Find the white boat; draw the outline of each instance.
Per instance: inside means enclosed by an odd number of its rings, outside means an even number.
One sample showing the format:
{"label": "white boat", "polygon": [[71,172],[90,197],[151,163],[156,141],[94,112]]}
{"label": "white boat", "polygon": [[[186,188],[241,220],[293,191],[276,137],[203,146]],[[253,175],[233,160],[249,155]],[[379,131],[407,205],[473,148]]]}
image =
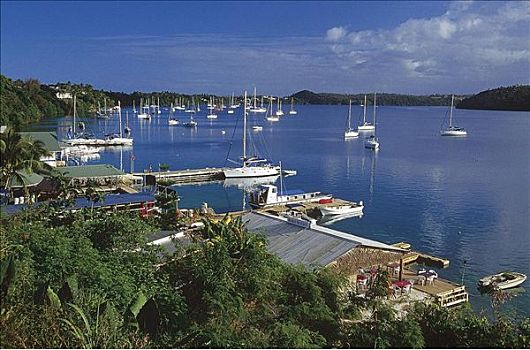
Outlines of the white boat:
{"label": "white boat", "polygon": [[272,101],[270,101],[269,104],[270,115],[266,116],[266,120],[270,122],[276,122],[280,120],[279,116],[273,114],[272,109]]}
{"label": "white boat", "polygon": [[280,167],[271,164],[265,159],[254,156],[255,157],[247,157],[247,151],[246,139],[247,137],[247,117],[246,106],[247,94],[245,90],[244,98],[245,102],[245,107],[243,110],[243,147],[242,166],[237,168],[229,168],[223,171],[225,178],[236,178],[259,177],[280,175]]}
{"label": "white boat", "polygon": [[[364,103],[363,108],[364,106],[363,119],[363,124],[359,125],[358,127],[358,131],[371,131],[375,130],[375,121],[374,124],[370,124],[372,123],[366,121],[366,120],[367,98],[365,94],[364,99]],[[374,120],[375,118],[375,97],[376,95],[374,93]]]}
{"label": "white boat", "polygon": [[332,200],[332,195],[328,194],[323,194],[320,192],[304,192],[300,190],[282,191],[279,192],[277,186],[273,185],[261,185],[258,189],[251,193],[250,200],[250,204],[254,207],[267,207],[277,205],[295,204],[296,203],[313,202]]}
{"label": "white boat", "polygon": [[283,116],[284,114],[284,113],[281,107],[281,100],[279,96],[278,99],[277,109],[275,113],[276,116]]}
{"label": "white boat", "polygon": [[516,272],[507,271],[492,275],[481,278],[478,282],[479,288],[491,288],[495,290],[500,290],[512,288],[516,287],[520,285],[526,281],[527,277],[525,274]]}
{"label": "white boat", "polygon": [[230,108],[229,108],[227,112],[229,114],[234,114],[234,109]]}
{"label": "white boat", "polygon": [[378,150],[379,148],[379,140],[373,135],[371,136],[365,140],[364,145],[364,147],[370,149],[374,150]]}
{"label": "white boat", "polygon": [[453,118],[454,96],[452,94],[451,103],[449,121],[449,125],[447,128],[440,130],[441,136],[467,136],[467,131],[463,128],[455,126],[452,124]]}
{"label": "white boat", "polygon": [[262,98],[262,102],[260,107],[257,106],[257,102],[256,87],[254,89],[253,106],[249,108],[249,112],[256,113],[264,113],[267,111],[264,107],[263,109],[263,96]]}
{"label": "white boat", "polygon": [[74,146],[71,146],[64,148],[64,153],[68,155],[85,155],[96,154],[100,152],[102,148],[98,147],[92,147],[84,145],[78,145]]}
{"label": "white boat", "polygon": [[361,215],[364,207],[362,200],[358,203],[355,203],[343,205],[324,205],[319,207],[320,212],[324,216],[338,215],[357,214]]}
{"label": "white boat", "polygon": [[208,119],[217,119],[218,117],[214,112],[215,105],[213,100],[214,99],[210,98],[210,103],[208,104],[208,108],[209,112],[206,117]]}
{"label": "white boat", "polygon": [[256,125],[252,127],[252,130],[255,131],[262,131],[263,129],[263,127],[261,126]]}
{"label": "white boat", "polygon": [[176,126],[180,124],[180,121],[177,119],[169,119],[168,121],[168,125],[171,126]]}
{"label": "white boat", "polygon": [[349,105],[349,110],[347,122],[347,127],[344,134],[345,139],[354,138],[359,136],[359,132],[351,128],[351,100],[350,98]]}
{"label": "white boat", "polygon": [[294,100],[295,99],[291,98],[291,108],[289,112],[290,115],[296,115],[297,113],[296,109],[295,111],[294,108]]}
{"label": "white boat", "polygon": [[194,119],[193,121],[193,115],[191,115],[190,118],[189,122],[184,123],[183,126],[189,128],[195,128],[199,125],[198,124]]}

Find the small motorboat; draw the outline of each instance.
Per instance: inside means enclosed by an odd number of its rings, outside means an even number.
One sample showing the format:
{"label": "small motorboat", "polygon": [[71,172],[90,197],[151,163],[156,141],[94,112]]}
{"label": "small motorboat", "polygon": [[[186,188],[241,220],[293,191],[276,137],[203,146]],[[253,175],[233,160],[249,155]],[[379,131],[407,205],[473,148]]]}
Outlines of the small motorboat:
{"label": "small motorboat", "polygon": [[360,203],[356,203],[341,205],[330,205],[320,206],[319,209],[323,216],[337,215],[356,214],[362,214],[364,206],[362,201],[358,202]]}
{"label": "small motorboat", "polygon": [[180,121],[176,119],[169,119],[168,124],[171,126],[175,126],[180,124]]}
{"label": "small motorboat", "polygon": [[252,129],[254,131],[259,131],[263,130],[263,127],[261,126],[255,125],[257,126],[253,126]]}
{"label": "small motorboat", "polygon": [[492,275],[486,276],[480,279],[478,283],[479,288],[498,290],[502,290],[516,287],[520,285],[526,281],[527,277],[525,274],[516,272],[506,271],[507,272],[502,272]]}

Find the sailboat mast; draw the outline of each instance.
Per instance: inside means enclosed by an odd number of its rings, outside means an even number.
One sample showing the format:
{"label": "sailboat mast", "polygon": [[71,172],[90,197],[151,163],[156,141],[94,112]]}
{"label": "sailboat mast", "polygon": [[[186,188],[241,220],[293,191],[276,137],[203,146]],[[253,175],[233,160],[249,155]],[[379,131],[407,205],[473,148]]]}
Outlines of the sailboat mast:
{"label": "sailboat mast", "polygon": [[367,104],[367,97],[365,94],[364,99],[364,107],[363,120],[363,124],[367,123],[366,122],[366,118]]}
{"label": "sailboat mast", "polygon": [[122,138],[122,120],[121,107],[121,103],[122,102],[118,101],[119,111],[119,124],[120,134],[120,138]]}
{"label": "sailboat mast", "polygon": [[349,106],[348,121],[348,131],[352,130],[351,129],[351,98],[349,101]]}
{"label": "sailboat mast", "polygon": [[376,118],[376,93],[374,93],[374,97],[373,110],[374,126],[375,128]]}
{"label": "sailboat mast", "polygon": [[254,97],[253,108],[256,109],[257,105],[257,97],[256,93],[257,95],[256,87],[254,87]]}
{"label": "sailboat mast", "polygon": [[244,101],[243,118],[244,116],[243,125],[243,166],[245,166],[246,156],[246,137],[247,117],[247,109],[246,111],[247,103],[247,91],[245,91],[244,94]]}
{"label": "sailboat mast", "polygon": [[453,94],[451,100],[450,117],[449,122],[449,126],[452,127],[452,122],[453,108],[454,100],[454,96]]}
{"label": "sailboat mast", "polygon": [[75,137],[76,129],[75,131],[76,125],[76,96],[74,93],[73,106],[73,138],[75,138]]}

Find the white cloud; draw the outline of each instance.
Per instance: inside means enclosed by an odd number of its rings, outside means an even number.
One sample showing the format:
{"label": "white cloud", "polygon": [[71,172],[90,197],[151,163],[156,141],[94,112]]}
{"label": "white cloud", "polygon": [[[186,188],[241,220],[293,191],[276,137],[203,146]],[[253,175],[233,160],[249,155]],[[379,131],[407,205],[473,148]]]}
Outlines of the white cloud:
{"label": "white cloud", "polygon": [[326,39],[329,41],[334,42],[339,40],[343,38],[347,32],[345,28],[341,27],[334,27],[330,29],[329,29],[326,34]]}
{"label": "white cloud", "polygon": [[[375,91],[380,87],[390,87],[396,91],[408,91],[414,93],[422,93],[426,90],[443,92],[454,91],[472,92],[484,88],[513,83],[529,83],[530,61],[530,2],[455,2],[449,4],[448,10],[438,17],[410,19],[393,28],[388,29],[342,32],[334,38],[331,51],[335,54],[343,73],[362,81],[370,81],[370,85]],[[329,30],[325,38],[329,40]],[[362,67],[357,63],[363,60]]]}

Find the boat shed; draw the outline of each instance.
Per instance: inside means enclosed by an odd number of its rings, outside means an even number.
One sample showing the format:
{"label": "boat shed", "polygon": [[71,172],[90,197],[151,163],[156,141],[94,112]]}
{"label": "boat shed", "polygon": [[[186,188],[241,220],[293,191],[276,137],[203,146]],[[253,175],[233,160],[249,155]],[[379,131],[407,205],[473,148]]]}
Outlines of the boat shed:
{"label": "boat shed", "polygon": [[98,185],[104,185],[108,186],[115,185],[119,179],[124,177],[127,175],[122,171],[109,164],[96,164],[92,165],[72,166],[57,168],[56,171],[67,178],[71,178],[74,185],[84,186],[88,185],[88,182],[94,182]]}
{"label": "boat shed", "polygon": [[401,254],[406,252],[406,250],[380,242],[320,226],[312,223],[308,225],[298,225],[291,220],[262,212],[253,211],[243,214],[242,219],[249,231],[265,235],[269,243],[268,247],[270,252],[276,254],[284,261],[291,264],[302,264],[308,267],[325,266],[333,263],[356,248],[364,247],[388,252]]}

